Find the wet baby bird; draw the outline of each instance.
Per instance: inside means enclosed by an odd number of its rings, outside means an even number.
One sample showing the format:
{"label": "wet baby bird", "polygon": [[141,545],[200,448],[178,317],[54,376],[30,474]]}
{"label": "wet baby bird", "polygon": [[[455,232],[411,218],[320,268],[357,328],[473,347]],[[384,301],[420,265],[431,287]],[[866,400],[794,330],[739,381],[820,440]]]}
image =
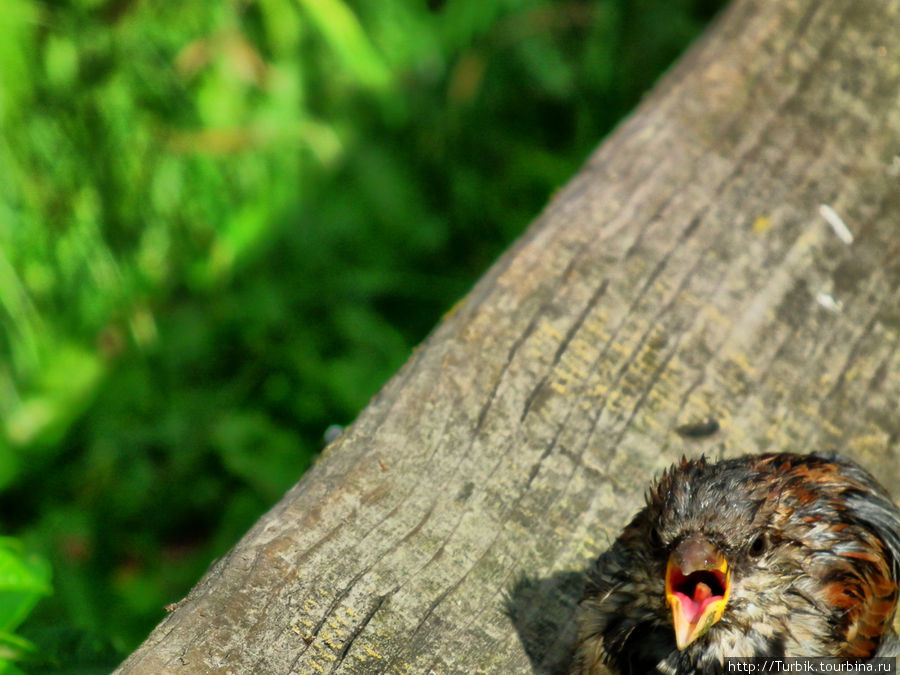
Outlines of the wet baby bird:
{"label": "wet baby bird", "polygon": [[897,638],[891,631],[900,583],[900,511],[888,494],[870,474],[851,461],[832,454],[763,454],[719,461],[683,460],[666,471],[651,487],[646,504],[592,568],[578,612],[578,638],[570,673],[585,675],[612,671],[624,674],[721,674],[725,657],[833,657],[863,659],[896,652]]}

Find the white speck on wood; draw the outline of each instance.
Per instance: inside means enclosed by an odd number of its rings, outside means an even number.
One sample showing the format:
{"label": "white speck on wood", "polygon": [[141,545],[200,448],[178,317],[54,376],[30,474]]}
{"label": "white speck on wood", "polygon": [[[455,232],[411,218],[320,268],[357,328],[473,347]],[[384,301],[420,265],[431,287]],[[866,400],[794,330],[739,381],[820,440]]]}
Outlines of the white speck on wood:
{"label": "white speck on wood", "polygon": [[831,206],[822,203],[819,207],[819,212],[828,223],[836,234],[844,244],[849,245],[853,243],[854,239],[853,235],[843,220]]}
{"label": "white speck on wood", "polygon": [[827,310],[834,313],[838,313],[842,311],[843,306],[841,302],[836,300],[830,293],[820,292],[816,296],[816,300],[818,304]]}

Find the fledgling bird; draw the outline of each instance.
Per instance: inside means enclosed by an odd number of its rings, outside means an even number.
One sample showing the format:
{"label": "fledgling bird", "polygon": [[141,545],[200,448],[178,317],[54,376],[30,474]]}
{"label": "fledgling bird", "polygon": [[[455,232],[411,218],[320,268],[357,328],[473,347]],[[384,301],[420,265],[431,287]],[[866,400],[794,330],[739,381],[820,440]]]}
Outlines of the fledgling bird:
{"label": "fledgling bird", "polygon": [[836,657],[866,659],[898,648],[892,629],[900,579],[900,510],[874,478],[855,463],[835,455],[762,454],[710,463],[703,458],[674,464],[650,488],[646,504],[592,568],[578,612],[578,641],[569,673],[585,675],[613,670],[624,675],[722,673],[724,657]]}

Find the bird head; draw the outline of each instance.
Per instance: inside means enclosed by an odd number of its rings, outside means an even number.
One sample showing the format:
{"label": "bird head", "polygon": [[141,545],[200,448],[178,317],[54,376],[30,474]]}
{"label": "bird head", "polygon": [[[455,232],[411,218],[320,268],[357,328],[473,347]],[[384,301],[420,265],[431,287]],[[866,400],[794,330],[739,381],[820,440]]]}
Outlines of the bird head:
{"label": "bird head", "polygon": [[651,485],[645,506],[595,564],[579,609],[579,639],[575,662],[585,673],[605,663],[624,673],[720,673],[726,656],[805,656],[871,658],[891,640],[891,626],[900,594],[900,511],[876,480],[855,464],[835,456],[774,453],[708,463],[702,459],[678,462]]}
{"label": "bird head", "polygon": [[676,464],[657,481],[648,497],[648,512],[659,543],[657,558],[664,561],[663,595],[678,651],[687,649],[719,624],[712,642],[722,642],[725,632],[743,633],[755,626],[768,625],[772,636],[801,631],[832,635],[835,653],[871,656],[887,614],[892,611],[897,598],[896,551],[891,544],[900,523],[880,528],[877,518],[887,520],[898,510],[879,493],[877,485],[855,465],[817,456],[763,455],[754,461],[740,460],[711,464],[702,459]]}

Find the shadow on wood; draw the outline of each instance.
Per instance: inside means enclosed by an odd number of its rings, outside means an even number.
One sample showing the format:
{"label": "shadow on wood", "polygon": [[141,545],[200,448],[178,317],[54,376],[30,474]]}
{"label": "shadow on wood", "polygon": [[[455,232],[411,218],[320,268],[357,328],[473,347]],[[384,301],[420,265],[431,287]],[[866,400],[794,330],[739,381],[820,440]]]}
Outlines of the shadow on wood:
{"label": "shadow on wood", "polygon": [[580,572],[555,572],[544,578],[523,577],[514,585],[505,601],[505,608],[517,632],[523,647],[531,661],[533,672],[548,675],[564,675],[567,671],[576,634],[574,619],[574,611],[583,591],[586,569]]}

